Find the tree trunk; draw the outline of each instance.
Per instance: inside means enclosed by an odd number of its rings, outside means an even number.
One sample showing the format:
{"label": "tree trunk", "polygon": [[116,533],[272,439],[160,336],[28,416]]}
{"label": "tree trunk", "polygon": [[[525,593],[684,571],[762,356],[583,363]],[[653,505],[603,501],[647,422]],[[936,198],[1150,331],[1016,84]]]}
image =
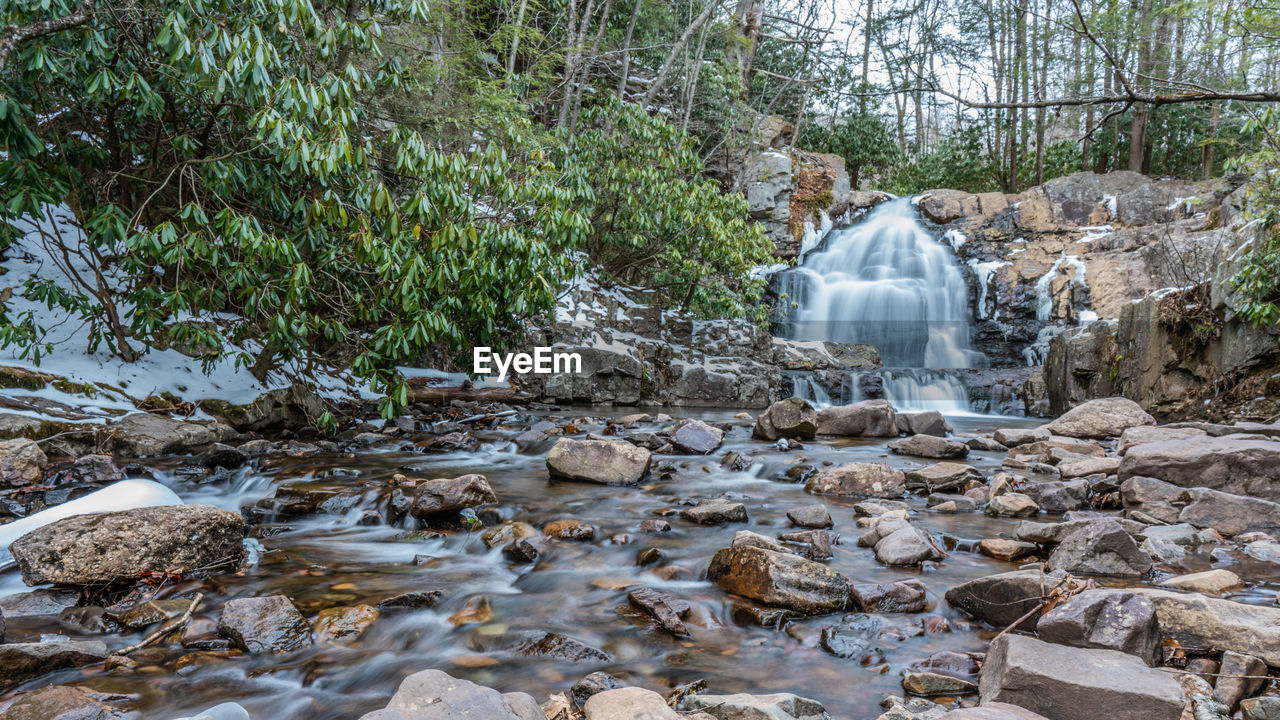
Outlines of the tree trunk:
{"label": "tree trunk", "polygon": [[625,100],[626,85],[629,79],[629,75],[631,59],[630,51],[634,31],[643,0],[635,0],[632,12],[628,22],[622,49],[622,64],[617,93],[618,100]]}
{"label": "tree trunk", "polygon": [[507,75],[506,82],[509,88],[514,72],[520,38],[528,0],[520,0],[520,4],[517,17],[506,68]]}
{"label": "tree trunk", "polygon": [[646,109],[656,98],[658,94],[665,85],[676,60],[683,52],[687,46],[694,32],[698,31],[704,23],[708,21],[718,6],[720,0],[707,0],[701,12],[690,26],[685,30],[672,48],[661,66],[657,76],[640,102]]}

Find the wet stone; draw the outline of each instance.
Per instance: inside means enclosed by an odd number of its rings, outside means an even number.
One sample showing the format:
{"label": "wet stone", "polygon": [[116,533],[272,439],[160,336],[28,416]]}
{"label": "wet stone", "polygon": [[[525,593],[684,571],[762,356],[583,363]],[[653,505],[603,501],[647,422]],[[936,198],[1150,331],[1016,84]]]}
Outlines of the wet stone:
{"label": "wet stone", "polygon": [[376,622],[380,615],[379,611],[373,606],[363,605],[330,608],[320,612],[313,626],[316,641],[342,645],[354,643]]}
{"label": "wet stone", "polygon": [[289,599],[282,595],[264,597],[232,599],[224,605],[218,627],[220,633],[232,640],[238,647],[252,654],[279,654],[298,650],[310,644],[310,626]]}
{"label": "wet stone", "polygon": [[99,641],[55,641],[51,642],[15,643],[0,644],[0,692],[4,691],[30,680],[60,669],[77,667],[103,661],[108,653],[106,645]]}
{"label": "wet stone", "polygon": [[890,583],[859,583],[852,585],[852,593],[854,601],[863,612],[900,613],[913,613],[925,611],[927,600],[924,584],[917,580],[907,580]]}
{"label": "wet stone", "polygon": [[507,545],[503,547],[502,554],[508,561],[519,563],[528,563],[536,561],[539,556],[539,551],[529,540],[523,539],[517,539],[512,541]]}
{"label": "wet stone", "polygon": [[787,517],[794,526],[807,528],[829,528],[834,524],[830,514],[825,505],[819,504],[814,504],[791,510],[787,512]]}
{"label": "wet stone", "polygon": [[660,627],[675,636],[688,636],[689,632],[681,619],[690,613],[690,606],[688,602],[663,592],[648,588],[640,588],[630,592],[628,598],[631,605],[639,608],[652,617]]}
{"label": "wet stone", "polygon": [[589,698],[602,692],[623,687],[626,685],[617,678],[603,671],[598,671],[589,674],[575,683],[570,690],[570,698],[579,707],[584,706]]}
{"label": "wet stone", "polygon": [[412,609],[436,606],[443,594],[442,590],[412,591],[398,594],[380,601],[377,606],[378,610],[405,609]]}
{"label": "wet stone", "polygon": [[863,661],[880,655],[878,644],[884,626],[881,620],[873,616],[865,614],[845,615],[838,623],[824,627],[821,633],[821,645],[823,649],[838,657]]}
{"label": "wet stone", "polygon": [[558,633],[549,632],[541,634],[535,632],[521,642],[517,643],[513,649],[516,656],[529,657],[539,657],[576,662],[608,662],[613,659],[608,653],[567,636]]}
{"label": "wet stone", "polygon": [[683,509],[679,515],[685,519],[700,524],[717,524],[735,522],[747,522],[748,518],[745,506],[738,502],[733,502],[720,498],[700,500],[694,507]]}
{"label": "wet stone", "polygon": [[589,541],[595,538],[595,528],[588,523],[572,519],[564,519],[550,522],[543,527],[543,535],[549,538],[580,541]]}

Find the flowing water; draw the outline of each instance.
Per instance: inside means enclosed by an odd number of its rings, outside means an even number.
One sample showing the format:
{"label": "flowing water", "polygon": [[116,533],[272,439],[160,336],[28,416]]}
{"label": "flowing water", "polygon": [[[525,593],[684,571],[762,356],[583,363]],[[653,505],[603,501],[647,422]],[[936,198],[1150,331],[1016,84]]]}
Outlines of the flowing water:
{"label": "flowing water", "polygon": [[[966,281],[950,250],[920,224],[909,198],[897,198],[878,205],[858,224],[830,233],[821,252],[808,254],[800,266],[780,274],[779,283],[786,300],[795,305],[779,329],[789,338],[872,344],[879,349],[885,370],[870,374],[881,377],[882,394],[901,410],[934,409],[949,413],[968,411],[964,385],[944,370],[983,366],[986,356],[970,347],[970,314]],[[848,388],[838,399],[844,403],[865,399],[866,373],[857,373],[844,385]],[[800,383],[800,392],[812,392],[813,383]],[[823,397],[812,393],[808,398],[822,405]]]}
{"label": "flowing water", "polygon": [[[540,701],[595,670],[607,670],[631,683],[659,690],[705,678],[713,692],[793,692],[822,701],[835,718],[858,720],[878,716],[883,695],[900,692],[900,670],[938,650],[981,651],[992,632],[972,625],[940,600],[946,589],[964,580],[1014,568],[973,551],[974,540],[1011,533],[1019,522],[976,514],[950,515],[920,512],[914,522],[938,534],[951,551],[945,561],[917,570],[882,567],[869,549],[856,547],[855,499],[810,496],[798,485],[776,481],[795,463],[878,461],[903,469],[925,464],[888,453],[883,440],[835,439],[809,442],[799,454],[750,441],[748,424],[716,411],[701,418],[735,423],[723,446],[756,460],[748,471],[729,471],[713,456],[656,456],[652,476],[637,488],[549,481],[541,452],[519,454],[510,440],[536,416],[488,432],[479,450],[427,456],[407,447],[302,458],[269,455],[253,469],[215,480],[187,475],[177,460],[154,464],[153,475],[188,501],[234,509],[254,507],[283,483],[306,480],[355,492],[362,502],[338,514],[255,520],[250,542],[256,562],[244,570],[168,586],[161,596],[201,590],[207,597],[193,622],[211,625],[228,598],[287,594],[310,619],[324,608],[370,602],[408,591],[438,589],[444,593],[437,608],[386,612],[353,647],[320,646],[279,657],[189,651],[172,642],[137,652],[135,671],[67,670],[30,682],[28,688],[67,682],[137,696],[129,705],[147,719],[169,720],[227,701],[239,702],[256,718],[312,720],[352,718],[385,704],[403,677],[433,667],[506,691],[527,691]],[[828,565],[859,583],[918,578],[928,587],[931,605],[924,615],[883,616],[910,637],[880,642],[881,659],[867,665],[835,657],[814,646],[814,635],[839,615],[796,620],[786,631],[757,627],[734,615],[738,601],[703,578],[711,555],[743,528],[772,536],[789,528],[786,511],[817,502],[827,505],[841,541]],[[500,501],[488,524],[511,518],[539,527],[553,519],[576,518],[598,528],[593,542],[539,541],[542,555],[535,564],[513,564],[483,544],[479,532],[457,529],[436,537],[401,527],[362,524],[363,510],[382,508],[390,478],[398,471],[421,477],[452,477],[475,471],[487,476]],[[584,662],[515,657],[502,649],[502,638],[525,631],[557,631],[610,653],[613,661]],[[627,591],[637,585],[662,589],[691,602],[690,639],[674,640],[627,606]],[[113,648],[137,643],[145,632],[98,633],[65,619],[42,616],[10,618],[7,642],[24,642],[55,632],[77,639],[103,639]],[[748,507],[749,523],[702,527],[668,514],[690,500],[723,496],[739,499]],[[489,598],[492,618],[456,628],[447,619],[479,597]],[[649,535],[638,530],[641,520],[668,515],[671,532]],[[960,433],[991,430],[993,419],[953,418]],[[976,452],[967,461],[991,474],[1004,454]],[[602,432],[602,421],[560,416],[557,424],[577,423],[579,432]],[[660,548],[666,559],[650,567],[636,566],[637,551]],[[0,574],[0,596],[24,589],[15,572]],[[1208,569],[1207,549],[1184,562],[1188,570]],[[1276,585],[1264,583],[1247,592],[1269,602]]]}

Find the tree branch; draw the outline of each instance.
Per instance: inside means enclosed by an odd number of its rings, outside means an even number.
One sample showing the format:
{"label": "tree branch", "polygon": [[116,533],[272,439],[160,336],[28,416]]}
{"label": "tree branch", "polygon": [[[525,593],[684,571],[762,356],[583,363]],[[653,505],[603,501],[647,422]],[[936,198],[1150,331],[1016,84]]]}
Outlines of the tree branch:
{"label": "tree branch", "polygon": [[23,27],[12,25],[5,29],[0,38],[0,71],[4,70],[14,49],[24,41],[86,24],[92,16],[94,7],[94,0],[81,0],[75,11],[67,16],[40,21]]}

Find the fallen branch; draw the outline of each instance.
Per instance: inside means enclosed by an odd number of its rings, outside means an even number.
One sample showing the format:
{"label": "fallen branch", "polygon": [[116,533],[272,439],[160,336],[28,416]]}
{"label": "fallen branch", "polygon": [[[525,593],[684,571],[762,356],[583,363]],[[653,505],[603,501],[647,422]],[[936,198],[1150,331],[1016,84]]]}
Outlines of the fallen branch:
{"label": "fallen branch", "polygon": [[191,619],[195,610],[203,599],[203,593],[198,593],[194,598],[184,614],[178,618],[172,619],[166,622],[159,628],[147,636],[140,643],[112,652],[109,657],[123,656],[157,643],[164,637],[184,627]]}

